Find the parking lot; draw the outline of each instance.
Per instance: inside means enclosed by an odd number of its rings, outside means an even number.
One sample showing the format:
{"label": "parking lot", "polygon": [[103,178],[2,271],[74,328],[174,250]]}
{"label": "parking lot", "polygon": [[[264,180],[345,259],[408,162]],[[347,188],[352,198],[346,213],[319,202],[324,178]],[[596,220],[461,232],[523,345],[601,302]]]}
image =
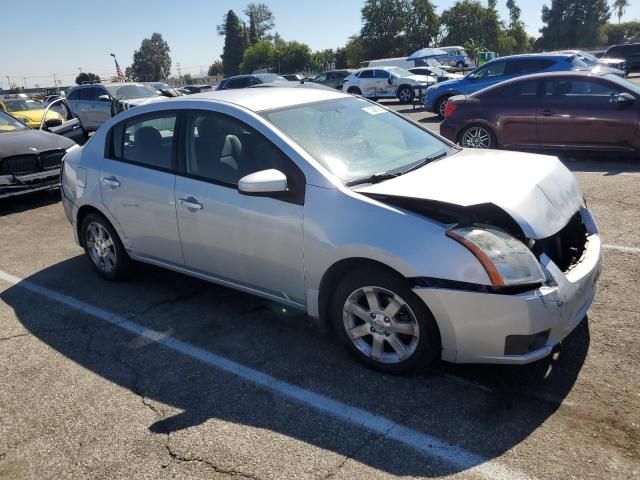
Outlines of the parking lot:
{"label": "parking lot", "polygon": [[[330,335],[312,329],[304,316],[249,295],[149,266],[141,266],[127,283],[108,283],[94,273],[75,242],[57,194],[44,193],[0,202],[0,479],[87,478],[98,479],[167,478],[334,479],[421,478],[623,479],[640,477],[640,284],[640,164],[632,159],[580,157],[563,159],[577,177],[600,228],[605,244],[605,260],[597,296],[589,315],[550,358],[524,367],[438,364],[412,376],[390,376],[368,370],[354,360]],[[439,125],[432,115],[389,101],[388,105],[438,132]]]}

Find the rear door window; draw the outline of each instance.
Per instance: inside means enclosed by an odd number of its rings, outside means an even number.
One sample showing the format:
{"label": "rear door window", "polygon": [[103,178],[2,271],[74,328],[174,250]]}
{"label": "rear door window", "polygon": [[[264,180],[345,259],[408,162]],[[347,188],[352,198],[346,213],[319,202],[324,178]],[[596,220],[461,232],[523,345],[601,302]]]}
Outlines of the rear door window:
{"label": "rear door window", "polygon": [[360,73],[359,78],[363,79],[374,78],[373,71],[374,70],[365,70]]}
{"label": "rear door window", "polygon": [[595,108],[607,107],[613,105],[611,101],[614,96],[622,92],[624,90],[616,84],[589,79],[559,78],[561,79],[548,80],[544,82],[543,99],[547,104],[556,104],[568,106],[572,105],[577,106],[591,106]]}

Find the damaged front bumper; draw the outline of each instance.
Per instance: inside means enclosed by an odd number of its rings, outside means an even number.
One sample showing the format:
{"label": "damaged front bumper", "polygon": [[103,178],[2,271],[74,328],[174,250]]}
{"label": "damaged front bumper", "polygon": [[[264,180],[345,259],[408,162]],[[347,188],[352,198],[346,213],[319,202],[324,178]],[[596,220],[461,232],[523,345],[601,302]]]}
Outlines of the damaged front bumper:
{"label": "damaged front bumper", "polygon": [[21,175],[0,175],[0,198],[4,198],[43,190],[50,190],[60,187],[60,168]]}
{"label": "damaged front bumper", "polygon": [[418,287],[413,290],[425,303],[434,315],[441,333],[443,360],[459,363],[490,363],[523,364],[533,362],[550,354],[554,346],[563,340],[584,318],[594,298],[601,267],[601,240],[594,222],[587,209],[581,209],[581,215],[588,233],[585,248],[580,260],[564,273],[545,254],[541,258],[541,263],[548,273],[549,283],[534,290],[516,294],[506,294],[466,291],[455,289]]}

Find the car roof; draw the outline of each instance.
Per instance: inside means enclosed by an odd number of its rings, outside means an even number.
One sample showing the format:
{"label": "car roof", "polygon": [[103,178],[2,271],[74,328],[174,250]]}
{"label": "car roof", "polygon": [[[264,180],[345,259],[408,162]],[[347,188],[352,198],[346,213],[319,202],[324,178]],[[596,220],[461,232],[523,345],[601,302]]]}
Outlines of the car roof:
{"label": "car roof", "polygon": [[93,87],[97,86],[110,87],[122,86],[137,85],[144,85],[144,82],[96,82],[94,83],[89,83],[78,85],[71,87],[73,89],[87,87]]}
{"label": "car roof", "polygon": [[468,96],[475,96],[490,90],[501,88],[516,83],[523,81],[545,79],[545,78],[568,77],[597,78],[604,78],[613,75],[609,72],[599,74],[584,70],[579,71],[558,71],[544,72],[520,76],[489,86]]}
{"label": "car roof", "polygon": [[335,90],[331,91],[322,89],[310,88],[279,87],[277,88],[259,88],[220,90],[189,95],[188,97],[171,99],[170,102],[187,102],[195,100],[210,101],[219,101],[234,104],[250,110],[256,112],[281,108],[303,104],[352,97]]}

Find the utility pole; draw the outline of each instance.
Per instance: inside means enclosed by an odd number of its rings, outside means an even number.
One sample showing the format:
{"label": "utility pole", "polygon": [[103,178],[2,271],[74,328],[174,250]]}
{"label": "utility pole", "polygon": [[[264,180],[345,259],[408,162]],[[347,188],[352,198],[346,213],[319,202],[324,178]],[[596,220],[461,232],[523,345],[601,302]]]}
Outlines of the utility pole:
{"label": "utility pole", "polygon": [[24,86],[25,90],[27,89],[27,85],[26,80],[27,77],[23,77]]}
{"label": "utility pole", "polygon": [[11,85],[10,76],[8,75],[6,76],[8,83],[8,90],[11,90]]}
{"label": "utility pole", "polygon": [[181,67],[180,63],[178,62],[176,63],[178,72],[179,78],[182,78]]}
{"label": "utility pole", "polygon": [[54,85],[54,89],[57,85],[56,76],[56,73],[53,73]]}

